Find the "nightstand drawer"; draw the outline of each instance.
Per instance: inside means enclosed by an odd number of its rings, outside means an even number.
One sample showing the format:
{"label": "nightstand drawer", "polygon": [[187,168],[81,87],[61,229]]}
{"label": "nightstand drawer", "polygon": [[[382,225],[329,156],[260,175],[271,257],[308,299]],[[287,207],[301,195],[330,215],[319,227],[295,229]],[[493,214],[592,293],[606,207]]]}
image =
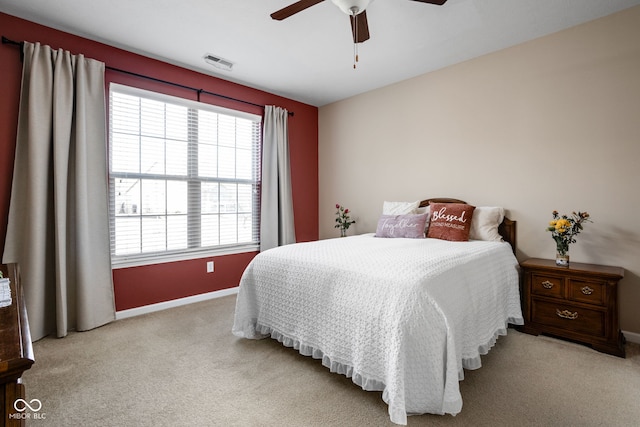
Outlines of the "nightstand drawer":
{"label": "nightstand drawer", "polygon": [[573,279],[569,279],[569,299],[586,303],[592,304],[605,305],[606,299],[606,283],[600,282],[586,281]]}
{"label": "nightstand drawer", "polygon": [[531,293],[538,295],[542,295],[554,297],[564,297],[564,280],[560,277],[532,274]]}
{"label": "nightstand drawer", "polygon": [[580,333],[591,336],[605,337],[605,311],[577,307],[562,303],[562,301],[554,302],[544,301],[533,299],[532,304],[532,321],[552,327],[569,330],[573,332]]}

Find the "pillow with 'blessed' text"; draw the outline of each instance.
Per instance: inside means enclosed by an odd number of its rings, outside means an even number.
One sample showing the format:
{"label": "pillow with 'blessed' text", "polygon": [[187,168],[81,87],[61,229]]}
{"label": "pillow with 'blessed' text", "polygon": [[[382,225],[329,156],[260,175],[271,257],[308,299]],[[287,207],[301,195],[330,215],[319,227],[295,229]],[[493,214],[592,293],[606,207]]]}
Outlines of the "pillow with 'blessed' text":
{"label": "pillow with 'blessed' text", "polygon": [[452,241],[468,241],[473,214],[475,207],[467,204],[451,203],[430,203],[431,217],[427,235],[430,238],[435,238]]}

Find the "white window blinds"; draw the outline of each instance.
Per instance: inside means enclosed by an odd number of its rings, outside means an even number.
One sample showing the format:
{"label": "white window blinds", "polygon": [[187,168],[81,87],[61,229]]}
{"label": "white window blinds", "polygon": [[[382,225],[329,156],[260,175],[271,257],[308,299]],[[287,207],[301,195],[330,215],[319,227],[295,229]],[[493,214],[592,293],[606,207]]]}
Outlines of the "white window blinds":
{"label": "white window blinds", "polygon": [[227,253],[255,250],[259,237],[260,147],[261,117],[254,115],[111,83],[110,90],[110,141],[109,148],[111,247],[114,263],[145,259],[155,263],[160,258],[172,255],[178,259],[210,255],[221,248]]}

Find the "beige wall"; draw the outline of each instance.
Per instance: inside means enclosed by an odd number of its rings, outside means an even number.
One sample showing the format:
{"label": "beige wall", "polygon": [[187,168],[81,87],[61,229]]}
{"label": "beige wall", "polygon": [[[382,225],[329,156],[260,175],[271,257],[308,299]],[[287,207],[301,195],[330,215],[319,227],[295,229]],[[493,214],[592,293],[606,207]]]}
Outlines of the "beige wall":
{"label": "beige wall", "polygon": [[619,294],[622,329],[640,338],[640,309],[640,220],[635,217],[640,211],[640,6],[508,49],[323,107],[319,111],[320,238],[337,237],[334,227],[334,203],[347,205],[357,221],[349,233],[374,232],[384,199],[408,201],[432,197],[456,197],[478,206],[499,205],[506,208],[510,217],[518,221],[519,259],[555,256],[555,247],[549,233],[544,231],[554,209],[563,213],[588,210],[593,220],[570,248],[571,260],[623,266],[626,270]]}

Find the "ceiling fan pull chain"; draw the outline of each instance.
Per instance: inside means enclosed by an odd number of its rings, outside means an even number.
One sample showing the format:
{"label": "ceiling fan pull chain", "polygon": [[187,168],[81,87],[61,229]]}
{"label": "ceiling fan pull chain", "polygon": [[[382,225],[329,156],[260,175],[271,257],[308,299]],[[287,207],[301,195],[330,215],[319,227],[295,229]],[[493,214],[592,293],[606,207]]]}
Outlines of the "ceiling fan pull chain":
{"label": "ceiling fan pull chain", "polygon": [[351,10],[352,14],[352,18],[354,21],[354,61],[353,68],[356,69],[356,63],[359,61],[358,52],[357,42],[358,38],[358,21],[356,17],[356,10],[358,9],[352,8]]}
{"label": "ceiling fan pull chain", "polygon": [[357,44],[358,43],[354,42],[354,61],[353,68],[356,69],[356,62],[358,62]]}

